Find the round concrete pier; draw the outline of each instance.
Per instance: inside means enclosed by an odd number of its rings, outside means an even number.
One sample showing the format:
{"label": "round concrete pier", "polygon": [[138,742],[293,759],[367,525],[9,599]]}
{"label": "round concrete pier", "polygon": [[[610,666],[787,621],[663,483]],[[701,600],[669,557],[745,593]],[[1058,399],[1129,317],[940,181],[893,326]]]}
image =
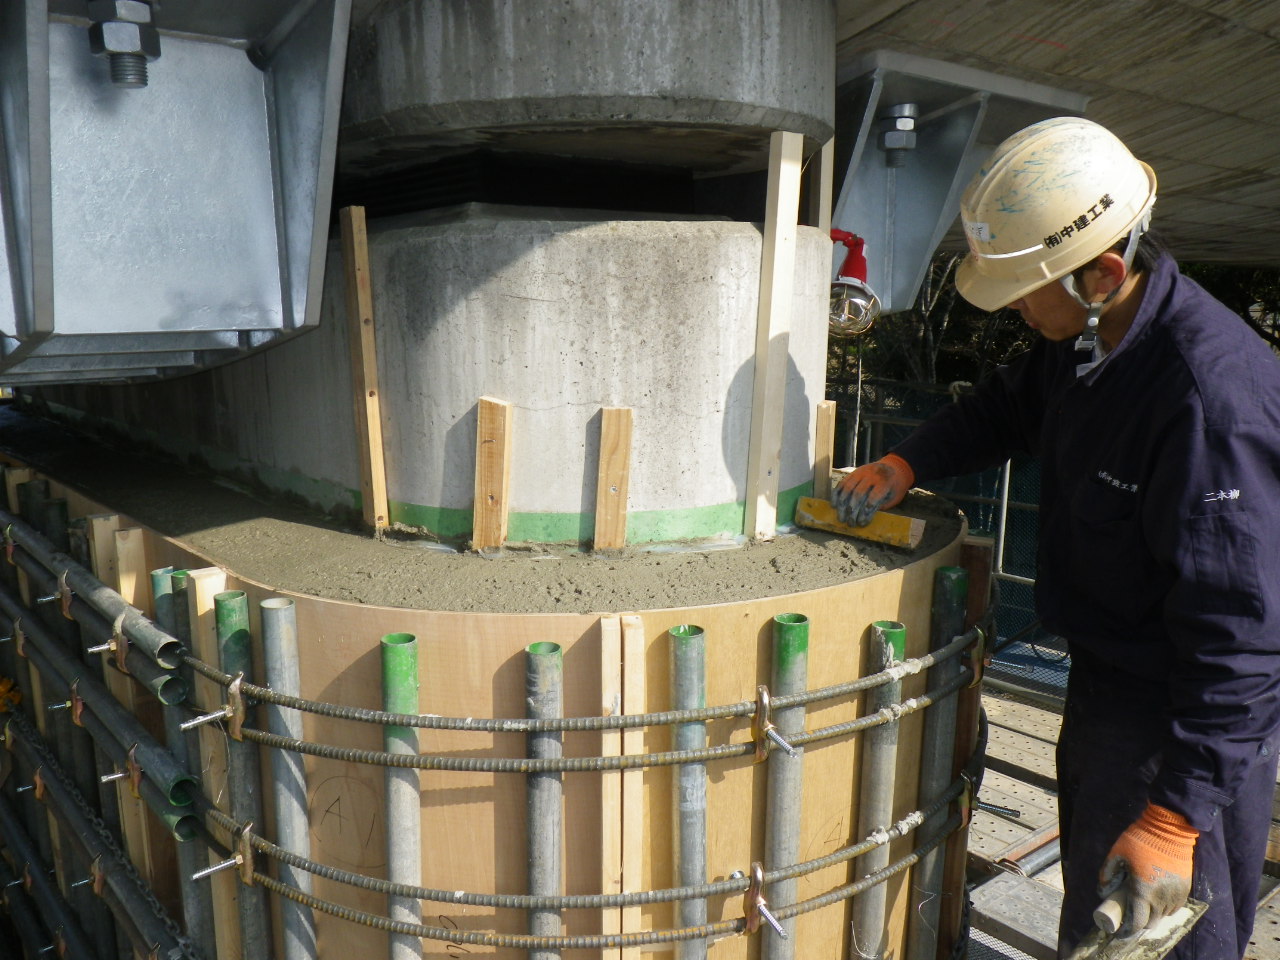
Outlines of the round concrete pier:
{"label": "round concrete pier", "polygon": [[475,147],[661,164],[710,171],[761,167],[770,130],[793,130],[820,144],[832,135],[834,104],[834,3],[830,0],[656,0],[603,4],[581,0],[471,0],[465,3],[409,0],[379,5],[353,33],[345,92],[342,165],[349,172],[391,168]]}
{"label": "round concrete pier", "polygon": [[[742,530],[754,370],[761,234],[752,224],[703,220],[593,220],[583,215],[469,207],[443,214],[375,226],[370,236],[370,256],[377,312],[388,484],[393,518],[443,537],[462,537],[471,531],[477,400],[489,395],[514,405],[509,540],[540,542],[590,541],[593,532],[601,408],[630,407],[634,412],[627,536],[631,543],[738,535]],[[823,397],[826,337],[823,310],[830,243],[817,229],[800,228],[784,413],[780,516],[811,483],[813,408]],[[342,327],[341,296],[333,292],[324,324]]]}

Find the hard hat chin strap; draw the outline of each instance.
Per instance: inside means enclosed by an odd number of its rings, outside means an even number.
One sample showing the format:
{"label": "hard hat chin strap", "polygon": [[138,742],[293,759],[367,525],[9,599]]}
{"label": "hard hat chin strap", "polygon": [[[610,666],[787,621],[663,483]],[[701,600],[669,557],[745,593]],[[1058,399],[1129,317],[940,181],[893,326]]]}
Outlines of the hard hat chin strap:
{"label": "hard hat chin strap", "polygon": [[[1068,293],[1078,304],[1087,310],[1087,315],[1085,329],[1076,341],[1075,347],[1077,351],[1093,351],[1097,340],[1097,330],[1101,314],[1106,306],[1120,292],[1120,286],[1113,289],[1103,300],[1094,302],[1087,301],[1077,290],[1074,274],[1069,273],[1061,278],[1061,282]],[[1131,271],[1140,238],[1149,229],[1151,214],[1150,204],[1141,218],[1130,231],[1122,257],[1126,268],[1126,274]]]}

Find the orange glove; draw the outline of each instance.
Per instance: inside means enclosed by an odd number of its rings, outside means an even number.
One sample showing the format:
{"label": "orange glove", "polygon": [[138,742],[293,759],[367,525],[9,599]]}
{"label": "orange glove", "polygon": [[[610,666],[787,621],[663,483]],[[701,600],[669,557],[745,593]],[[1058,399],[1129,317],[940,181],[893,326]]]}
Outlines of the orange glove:
{"label": "orange glove", "polygon": [[866,526],[879,508],[898,506],[914,483],[914,473],[908,462],[890,452],[880,460],[857,468],[842,479],[832,494],[831,501],[841,522],[854,526]]}
{"label": "orange glove", "polygon": [[1117,932],[1118,937],[1131,937],[1183,906],[1190,894],[1195,844],[1199,834],[1181,814],[1150,802],[1141,816],[1119,837],[1109,853],[1100,874],[1100,890],[1103,894],[1123,883],[1129,895],[1129,907],[1126,911],[1124,922]]}

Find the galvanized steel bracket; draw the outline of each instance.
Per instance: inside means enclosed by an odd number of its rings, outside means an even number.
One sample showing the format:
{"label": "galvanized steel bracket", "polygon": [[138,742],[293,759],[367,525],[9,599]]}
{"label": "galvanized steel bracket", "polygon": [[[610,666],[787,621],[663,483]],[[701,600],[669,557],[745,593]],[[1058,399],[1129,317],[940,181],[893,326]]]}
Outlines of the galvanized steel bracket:
{"label": "galvanized steel bracket", "polygon": [[69,692],[71,707],[71,714],[72,720],[75,725],[83,728],[84,725],[82,719],[83,713],[85,706],[85,702],[79,694],[78,690],[79,678],[71,684]]}
{"label": "galvanized steel bracket", "polygon": [[762,864],[758,861],[751,864],[749,885],[744,898],[744,913],[746,921],[746,933],[753,934],[759,929],[762,920],[766,923],[783,939],[788,939],[785,929],[769,910],[763,893],[764,875]]}
{"label": "galvanized steel bracket", "polygon": [[754,762],[758,763],[766,760],[769,754],[768,737],[768,731],[773,728],[771,717],[771,700],[767,686],[759,685],[757,691],[756,709],[752,722],[752,733],[755,746]]}
{"label": "galvanized steel bracket", "polygon": [[243,741],[242,730],[246,715],[246,707],[241,690],[244,679],[244,674],[240,672],[227,687],[227,700],[226,709],[229,722],[229,734],[235,741]]}
{"label": "galvanized steel bracket", "polygon": [[241,881],[247,886],[254,886],[254,853],[252,845],[252,832],[253,824],[250,820],[242,826],[237,837],[237,849],[236,860]]}
{"label": "galvanized steel bracket", "polygon": [[59,600],[59,604],[61,612],[64,618],[68,620],[74,620],[71,610],[71,604],[74,594],[67,582],[68,571],[64,569],[60,575],[58,581],[58,590],[56,595]]}
{"label": "galvanized steel bracket", "polygon": [[970,825],[975,807],[975,801],[976,797],[974,779],[969,773],[963,772],[961,776],[963,787],[957,801],[961,819],[960,829],[964,830]]}
{"label": "galvanized steel bracket", "polygon": [[140,799],[140,788],[143,771],[137,760],[137,743],[129,748],[127,756],[128,777],[130,785],[131,792],[134,797]]}

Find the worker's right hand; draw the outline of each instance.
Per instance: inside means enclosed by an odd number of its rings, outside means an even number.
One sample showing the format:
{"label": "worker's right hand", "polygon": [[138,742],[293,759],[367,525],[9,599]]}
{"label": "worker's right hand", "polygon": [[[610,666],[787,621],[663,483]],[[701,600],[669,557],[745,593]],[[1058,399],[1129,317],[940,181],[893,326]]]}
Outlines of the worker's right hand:
{"label": "worker's right hand", "polygon": [[899,505],[914,483],[914,472],[907,462],[891,452],[878,461],[861,466],[844,477],[833,492],[831,502],[840,521],[851,526],[867,526],[878,509]]}
{"label": "worker's right hand", "polygon": [[1124,921],[1116,935],[1122,938],[1134,936],[1184,905],[1191,892],[1194,847],[1199,833],[1181,814],[1150,802],[1143,813],[1117,840],[1111,849],[1100,873],[1100,892],[1113,889],[1122,881],[1129,896]]}

